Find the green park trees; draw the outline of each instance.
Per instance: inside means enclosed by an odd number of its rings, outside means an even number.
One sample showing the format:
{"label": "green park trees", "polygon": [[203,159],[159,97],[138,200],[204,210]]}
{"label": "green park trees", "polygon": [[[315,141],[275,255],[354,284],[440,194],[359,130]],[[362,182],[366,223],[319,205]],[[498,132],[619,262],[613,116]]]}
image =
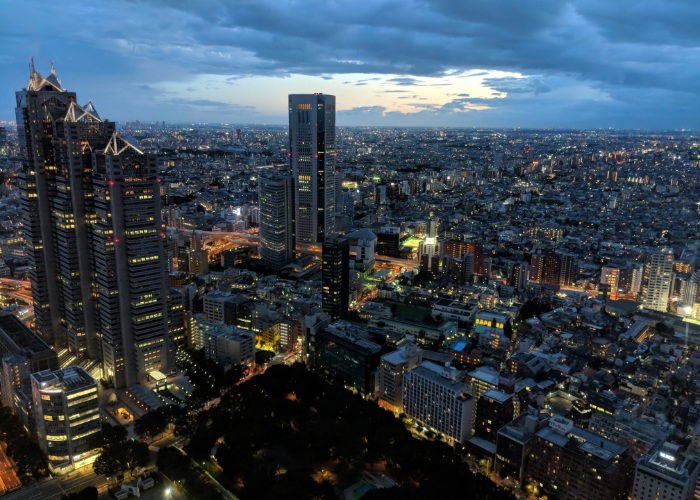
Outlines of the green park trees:
{"label": "green park trees", "polygon": [[94,472],[108,477],[118,477],[125,474],[132,475],[140,467],[147,465],[149,458],[148,445],[139,441],[127,440],[125,441],[112,443],[105,446],[101,454],[93,464]]}

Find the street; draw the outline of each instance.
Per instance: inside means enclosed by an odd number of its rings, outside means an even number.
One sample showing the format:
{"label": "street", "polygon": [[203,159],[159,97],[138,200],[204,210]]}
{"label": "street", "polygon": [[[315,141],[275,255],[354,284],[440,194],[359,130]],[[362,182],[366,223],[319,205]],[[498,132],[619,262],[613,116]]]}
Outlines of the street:
{"label": "street", "polygon": [[1,495],[14,490],[20,487],[21,483],[14,470],[11,459],[7,456],[4,443],[0,443],[0,495]]}

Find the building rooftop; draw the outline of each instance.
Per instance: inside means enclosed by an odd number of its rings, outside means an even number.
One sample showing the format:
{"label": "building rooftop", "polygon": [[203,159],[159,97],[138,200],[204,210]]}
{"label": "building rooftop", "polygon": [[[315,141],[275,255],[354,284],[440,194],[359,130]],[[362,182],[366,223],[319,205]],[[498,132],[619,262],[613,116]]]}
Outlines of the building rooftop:
{"label": "building rooftop", "polygon": [[17,354],[21,354],[29,357],[33,354],[39,353],[51,349],[47,343],[39,336],[26,326],[15,316],[11,314],[2,314],[0,317],[0,348],[6,343],[10,343],[5,347],[9,350]]}
{"label": "building rooftop", "polygon": [[343,320],[339,320],[330,324],[324,329],[325,333],[344,340],[355,345],[369,355],[378,353],[381,349],[380,345],[372,341],[367,338],[368,334],[367,330],[360,325]]}
{"label": "building rooftop", "polygon": [[69,391],[83,388],[87,386],[96,385],[95,379],[91,376],[80,366],[71,366],[66,368],[57,370],[46,370],[32,374],[32,377],[39,383],[42,388]]}
{"label": "building rooftop", "polygon": [[465,397],[471,397],[468,393],[468,386],[461,381],[464,373],[454,368],[443,367],[429,361],[423,361],[420,365],[410,372],[430,380],[455,393],[459,393]]}
{"label": "building rooftop", "polygon": [[512,394],[506,394],[505,392],[495,389],[490,389],[484,393],[482,397],[485,397],[496,401],[500,403],[504,403],[512,398]]}
{"label": "building rooftop", "polygon": [[608,439],[602,436],[573,425],[573,422],[563,417],[555,416],[549,419],[549,425],[540,429],[537,433],[538,436],[560,447],[575,446],[580,450],[584,452],[595,456],[603,460],[608,461],[625,452],[627,448]]}

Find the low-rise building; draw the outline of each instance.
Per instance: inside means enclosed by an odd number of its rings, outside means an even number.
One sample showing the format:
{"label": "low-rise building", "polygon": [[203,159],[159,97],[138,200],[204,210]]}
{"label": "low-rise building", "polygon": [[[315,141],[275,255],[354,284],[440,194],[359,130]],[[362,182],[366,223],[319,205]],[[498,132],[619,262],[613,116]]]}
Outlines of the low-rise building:
{"label": "low-rise building", "polygon": [[441,435],[449,444],[462,443],[471,435],[473,397],[468,393],[469,387],[462,382],[464,374],[453,368],[442,367],[429,361],[424,361],[418,366],[404,375],[403,386],[403,404],[404,412],[418,424]]}
{"label": "low-rise building", "polygon": [[694,456],[683,456],[678,445],[668,442],[664,442],[657,446],[637,463],[631,499],[636,500],[654,500],[658,499],[671,500],[688,500],[694,497],[694,491],[700,469],[700,460]]}
{"label": "low-rise building", "polygon": [[596,434],[573,425],[571,420],[558,416],[553,416],[548,420],[548,425],[537,431],[531,444],[524,477],[526,484],[530,484],[544,493],[554,495],[564,500],[572,500],[584,498],[594,500],[627,499],[632,476],[633,462],[631,455],[625,447]]}
{"label": "low-rise building", "polygon": [[101,426],[97,382],[82,368],[77,365],[58,370],[44,370],[31,375],[31,381],[35,420],[39,446],[47,455],[50,470],[57,474],[63,474],[93,462],[99,453]]}
{"label": "low-rise building", "polygon": [[327,325],[314,332],[313,336],[309,340],[309,363],[313,368],[326,374],[330,377],[342,380],[345,385],[354,390],[367,395],[374,393],[376,371],[379,365],[381,346],[369,339],[368,332],[360,325],[341,320]]}
{"label": "low-rise building", "polygon": [[509,315],[491,311],[480,311],[475,315],[474,324],[474,331],[478,337],[478,344],[481,346],[487,346],[493,349],[504,348],[508,346],[512,335],[512,329]]}
{"label": "low-rise building", "polygon": [[255,337],[253,332],[229,325],[201,321],[198,326],[204,329],[203,338],[203,345],[205,357],[225,366],[242,365],[253,366],[255,359]]}

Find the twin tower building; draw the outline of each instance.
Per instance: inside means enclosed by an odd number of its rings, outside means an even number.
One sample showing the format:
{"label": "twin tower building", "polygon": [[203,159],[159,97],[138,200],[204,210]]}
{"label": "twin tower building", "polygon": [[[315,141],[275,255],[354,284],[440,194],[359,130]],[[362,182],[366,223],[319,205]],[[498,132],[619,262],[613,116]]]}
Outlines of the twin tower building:
{"label": "twin tower building", "polygon": [[46,341],[59,351],[66,349],[77,356],[101,360],[104,378],[120,388],[142,382],[149,372],[168,369],[173,363],[173,343],[168,333],[167,308],[168,303],[166,237],[161,211],[159,168],[155,157],[143,152],[116,131],[115,123],[101,118],[91,103],[80,105],[75,93],[64,89],[53,68],[47,78],[38,73],[32,65],[28,87],[16,93],[18,134],[22,153],[21,189],[24,234],[29,260],[36,329]]}
{"label": "twin tower building", "polygon": [[[114,122],[102,119],[91,102],[80,106],[75,93],[63,88],[53,67],[47,78],[38,73],[32,65],[27,87],[16,93],[18,134],[23,158],[20,178],[24,234],[29,261],[36,330],[57,350],[101,361],[104,378],[120,388],[142,382],[150,372],[170,370],[174,359],[174,344],[168,330],[168,300],[166,234],[161,214],[161,181],[156,157],[142,151],[118,133]],[[335,98],[326,94],[290,95],[289,100],[290,163],[294,177],[282,174],[263,175],[260,180],[261,250],[263,260],[277,269],[292,261],[295,242],[313,244],[324,242],[334,231],[335,203]]]}

